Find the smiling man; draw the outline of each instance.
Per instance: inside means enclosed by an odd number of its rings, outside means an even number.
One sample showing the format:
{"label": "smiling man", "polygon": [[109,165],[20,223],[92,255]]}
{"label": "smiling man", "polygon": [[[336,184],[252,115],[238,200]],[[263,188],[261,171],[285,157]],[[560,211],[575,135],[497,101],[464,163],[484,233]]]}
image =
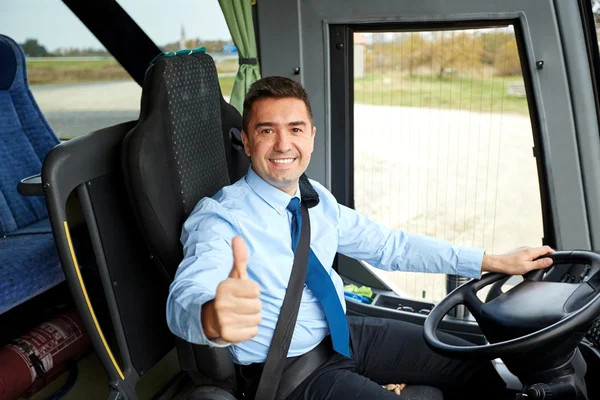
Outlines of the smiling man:
{"label": "smiling man", "polygon": [[312,123],[312,117],[309,104],[304,102],[302,98],[290,97],[260,97],[250,106],[251,110],[244,112],[243,125],[244,130],[242,138],[247,155],[251,157],[253,171],[269,184],[293,196],[297,190],[299,177],[303,174],[309,163],[314,144],[314,138],[316,130]]}
{"label": "smiling man", "polygon": [[[245,177],[209,198],[202,199],[184,224],[181,240],[184,246],[184,257],[171,288],[167,306],[167,317],[170,328],[175,334],[190,342],[215,346],[229,346],[238,374],[239,394],[253,399],[271,342],[290,276],[301,223],[298,214],[300,202],[309,191],[319,201],[310,205],[311,239],[305,286],[286,365],[317,348],[328,351],[327,359],[289,395],[289,399],[402,399],[380,385],[391,383],[423,384],[441,387],[446,399],[458,399],[501,398],[503,383],[489,362],[451,360],[433,353],[424,343],[421,326],[394,320],[366,317],[346,317],[342,279],[331,267],[337,252],[386,270],[441,273],[477,278],[486,271],[520,274],[551,265],[551,259],[541,257],[553,251],[549,247],[525,248],[499,256],[486,255],[482,249],[457,246],[432,238],[389,229],[338,203],[327,189],[315,181],[300,186],[299,180],[309,164],[316,133],[307,94],[299,83],[284,77],[268,77],[253,83],[244,102],[242,143],[253,164]],[[439,334],[446,343],[461,344],[460,338]]]}

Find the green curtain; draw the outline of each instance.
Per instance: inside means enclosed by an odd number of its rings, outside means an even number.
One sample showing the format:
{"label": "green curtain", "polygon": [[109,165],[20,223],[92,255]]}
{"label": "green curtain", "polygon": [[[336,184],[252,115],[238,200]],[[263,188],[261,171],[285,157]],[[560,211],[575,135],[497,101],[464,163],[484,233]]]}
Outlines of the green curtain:
{"label": "green curtain", "polygon": [[[252,16],[252,0],[218,0],[233,40],[238,50],[239,58],[257,58],[257,49]],[[236,75],[231,95],[230,103],[241,113],[243,108],[243,102],[246,94],[251,84],[260,78],[259,63],[255,64],[241,64]]]}

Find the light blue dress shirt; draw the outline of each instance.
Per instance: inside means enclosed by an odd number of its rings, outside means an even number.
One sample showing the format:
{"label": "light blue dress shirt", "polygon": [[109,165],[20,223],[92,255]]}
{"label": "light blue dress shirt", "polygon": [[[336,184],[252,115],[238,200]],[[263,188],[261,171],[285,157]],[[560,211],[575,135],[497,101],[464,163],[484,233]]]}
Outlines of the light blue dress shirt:
{"label": "light blue dress shirt", "polygon": [[[177,271],[167,302],[167,315],[168,325],[174,334],[192,343],[217,345],[206,338],[201,325],[201,306],[215,297],[217,286],[229,276],[233,263],[231,244],[233,237],[242,236],[248,249],[248,276],[261,287],[262,317],[257,336],[252,339],[229,347],[235,363],[247,364],[265,361],[288,283],[294,258],[291,245],[291,214],[286,208],[292,197],[267,183],[250,168],[247,175],[232,185],[225,187],[211,198],[204,198],[197,205],[184,224],[181,238],[184,248],[184,258]],[[483,249],[456,246],[430,237],[413,235],[400,230],[391,230],[338,203],[334,197],[324,186],[310,180],[320,199],[319,205],[309,209],[311,228],[311,248],[331,277],[344,309],[345,305],[342,279],[331,267],[336,252],[358,259],[385,270],[453,274],[474,278],[480,278]],[[290,357],[301,355],[316,347],[328,333],[327,321],[317,299],[305,285],[297,321],[288,355]]]}

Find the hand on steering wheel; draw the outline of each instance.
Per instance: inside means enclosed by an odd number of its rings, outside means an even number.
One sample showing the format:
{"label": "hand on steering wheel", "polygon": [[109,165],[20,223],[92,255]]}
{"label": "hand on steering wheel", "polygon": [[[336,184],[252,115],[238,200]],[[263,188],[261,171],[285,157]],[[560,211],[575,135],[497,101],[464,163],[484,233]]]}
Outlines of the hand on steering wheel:
{"label": "hand on steering wheel", "polygon": [[[426,342],[434,351],[453,357],[472,358],[476,357],[491,359],[525,353],[533,348],[554,343],[561,340],[577,330],[582,331],[596,319],[600,312],[600,255],[589,251],[561,251],[548,255],[555,264],[589,264],[592,269],[591,278],[585,282],[576,284],[541,281],[543,270],[537,270],[523,275],[525,280],[507,292],[502,294],[489,303],[483,303],[477,296],[477,291],[506,277],[506,274],[494,273],[484,274],[480,280],[473,280],[455,289],[436,306],[427,317],[424,326],[424,337]],[[476,319],[488,339],[493,344],[478,346],[454,346],[441,342],[436,334],[438,326],[446,314],[458,304],[464,304]]]}
{"label": "hand on steering wheel", "polygon": [[500,255],[484,255],[482,263],[482,271],[486,272],[501,273],[509,275],[523,275],[531,271],[540,270],[552,266],[552,257],[546,257],[555,251],[549,246],[541,246],[532,248],[528,247],[521,247]]}

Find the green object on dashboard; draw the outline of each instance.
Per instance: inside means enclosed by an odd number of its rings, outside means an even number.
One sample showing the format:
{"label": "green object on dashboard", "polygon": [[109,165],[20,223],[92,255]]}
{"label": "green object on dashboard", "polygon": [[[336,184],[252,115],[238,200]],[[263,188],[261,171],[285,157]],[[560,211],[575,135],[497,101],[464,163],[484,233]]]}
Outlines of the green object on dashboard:
{"label": "green object on dashboard", "polygon": [[370,287],[362,286],[360,288],[355,285],[351,284],[349,285],[344,286],[344,291],[346,292],[358,294],[371,298],[373,297],[373,293],[371,288]]}

